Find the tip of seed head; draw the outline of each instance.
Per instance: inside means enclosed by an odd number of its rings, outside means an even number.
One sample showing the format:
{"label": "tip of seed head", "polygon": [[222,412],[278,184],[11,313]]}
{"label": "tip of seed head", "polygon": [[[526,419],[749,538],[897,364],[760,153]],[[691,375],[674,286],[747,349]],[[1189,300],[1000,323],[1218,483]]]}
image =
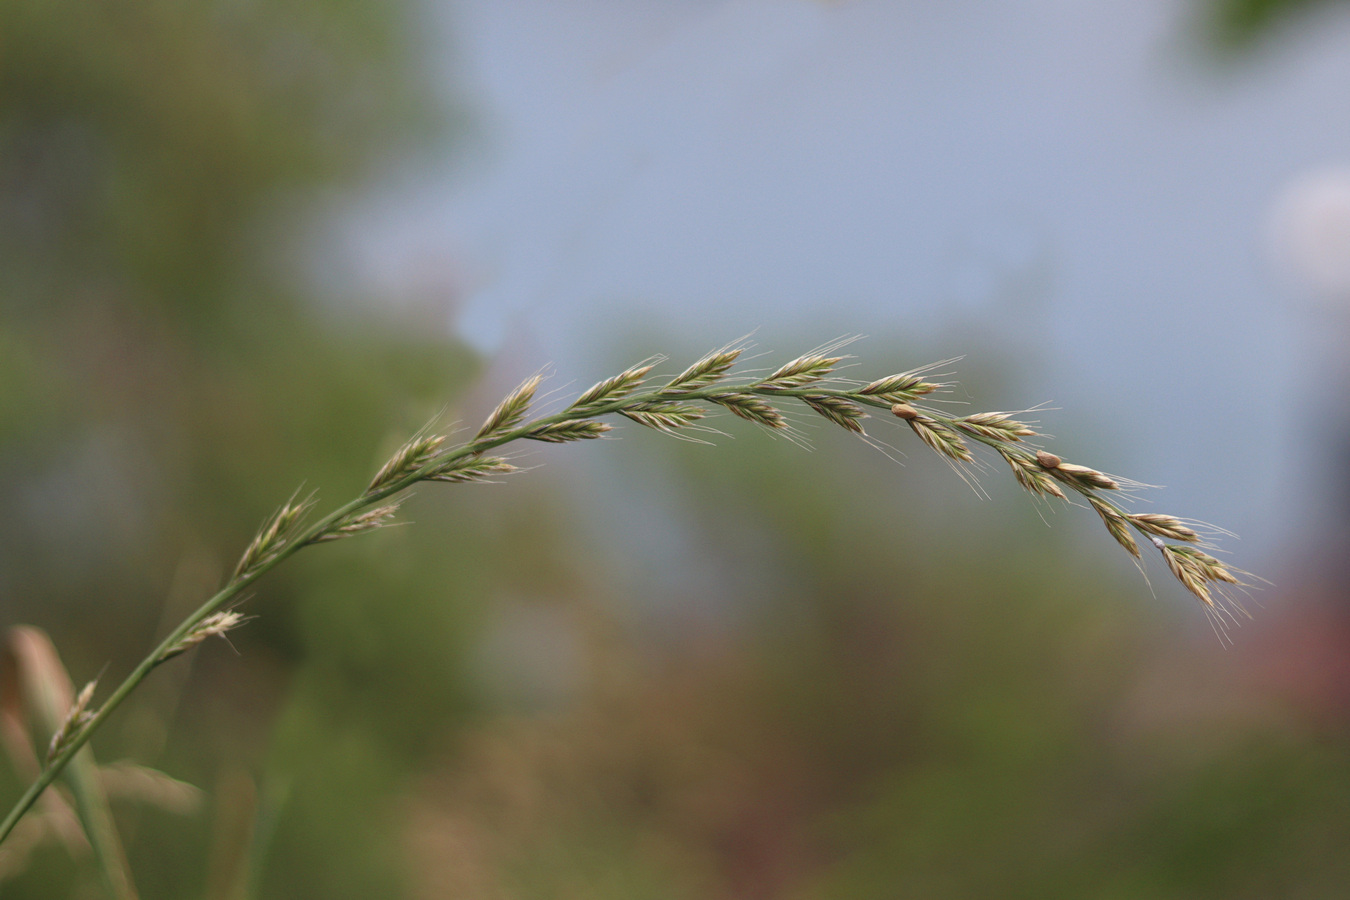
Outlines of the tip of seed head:
{"label": "tip of seed head", "polygon": [[912,406],[906,403],[896,403],[891,407],[891,411],[895,416],[905,420],[911,420],[916,418],[920,415]]}
{"label": "tip of seed head", "polygon": [[1036,452],[1037,461],[1043,468],[1052,469],[1059,467],[1062,461],[1060,457],[1046,451],[1042,450]]}

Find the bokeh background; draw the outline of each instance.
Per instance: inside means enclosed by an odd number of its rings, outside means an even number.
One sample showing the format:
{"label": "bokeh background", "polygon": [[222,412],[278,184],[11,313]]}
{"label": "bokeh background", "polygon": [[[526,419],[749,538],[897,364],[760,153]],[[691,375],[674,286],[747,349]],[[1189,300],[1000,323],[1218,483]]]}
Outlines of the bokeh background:
{"label": "bokeh background", "polygon": [[[1041,511],[996,469],[981,499],[925,452],[896,462],[822,428],[810,453],[742,427],[710,449],[624,428],[613,442],[530,451],[531,470],[502,484],[422,489],[401,527],[300,555],[259,584],[246,627],[161,669],[94,739],[100,760],[133,759],[201,789],[195,803],[171,802],[151,783],[114,791],[116,820],[143,897],[264,898],[1331,898],[1350,893],[1350,625],[1346,591],[1350,215],[1350,8],[1312,0],[1160,0],[1090,4],[777,0],[97,3],[86,0],[0,0],[0,620],[49,632],[74,682],[116,683],[171,625],[215,590],[262,519],[302,483],[332,504],[356,493],[399,441],[436,414],[473,423],[516,381],[551,363],[554,386],[577,390],[657,351],[682,361],[747,333],[776,361],[849,333],[863,378],[956,356],[961,398],[984,410],[1034,406],[1064,456],[1165,486],[1149,507],[1231,527],[1230,560],[1273,581],[1253,597],[1254,618],[1221,646],[1192,600],[1154,568],[1151,588],[1084,510]],[[0,860],[5,898],[102,897],[98,875],[80,842],[49,834]],[[24,778],[0,765],[0,797],[18,797]]]}

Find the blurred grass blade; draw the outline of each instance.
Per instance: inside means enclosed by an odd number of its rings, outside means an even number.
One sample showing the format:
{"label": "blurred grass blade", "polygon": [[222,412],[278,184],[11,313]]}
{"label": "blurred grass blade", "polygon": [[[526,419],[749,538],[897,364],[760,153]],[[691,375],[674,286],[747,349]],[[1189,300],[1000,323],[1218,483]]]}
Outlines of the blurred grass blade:
{"label": "blurred grass blade", "polygon": [[[17,626],[9,630],[5,646],[5,731],[7,744],[24,744],[33,769],[39,768],[36,747],[44,747],[66,722],[76,702],[75,691],[52,643],[42,630],[26,626]],[[91,749],[86,744],[73,758],[65,774],[75,797],[76,811],[110,894],[117,900],[134,900],[137,896]],[[11,747],[11,756],[18,752],[17,747]]]}
{"label": "blurred grass blade", "polygon": [[254,857],[258,806],[257,789],[254,780],[240,769],[231,768],[223,774],[216,792],[216,813],[205,889],[203,894],[204,900],[244,900],[249,894],[251,863]]}
{"label": "blurred grass blade", "polygon": [[[49,839],[62,844],[74,859],[82,858],[90,852],[90,846],[76,814],[64,790],[52,790],[44,793],[35,812],[19,824],[11,838],[0,849],[0,882],[25,870],[32,851]],[[26,719],[16,656],[6,646],[0,654],[0,739],[14,769],[22,778],[35,779],[40,772],[41,763],[35,751]]]}

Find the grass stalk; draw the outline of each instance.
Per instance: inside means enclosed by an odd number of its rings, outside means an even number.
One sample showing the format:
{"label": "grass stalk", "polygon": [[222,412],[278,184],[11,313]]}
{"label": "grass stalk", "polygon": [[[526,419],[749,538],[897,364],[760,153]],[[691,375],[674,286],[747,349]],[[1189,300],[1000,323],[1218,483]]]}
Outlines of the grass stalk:
{"label": "grass stalk", "polygon": [[710,353],[661,385],[644,389],[662,358],[647,360],[593,386],[563,410],[531,419],[526,417],[541,379],[536,375],[520,385],[491,414],[472,440],[447,451],[444,436],[419,431],[382,466],[365,492],[308,525],[304,524],[315,498],[294,496],[266,521],[241,558],[229,582],[174,629],[133,670],[94,713],[83,715],[0,825],[0,842],[115,710],[155,668],[210,636],[222,634],[243,620],[231,607],[249,586],[304,547],[371,531],[390,524],[407,489],[422,481],[474,482],[517,470],[505,457],[487,456],[488,452],[520,440],[562,443],[600,438],[613,428],[601,419],[618,415],[650,428],[696,440],[713,429],[699,422],[717,408],[799,441],[803,437],[780,405],[788,400],[884,450],[889,446],[863,428],[870,410],[901,421],[968,480],[988,466],[971,452],[971,443],[983,446],[1008,463],[1017,482],[1035,496],[1065,500],[1077,496],[1099,514],[1112,537],[1137,559],[1140,551],[1130,532],[1141,534],[1159,550],[1170,572],[1200,601],[1220,632],[1245,612],[1224,588],[1244,585],[1241,575],[1200,548],[1212,549],[1194,524],[1164,514],[1130,514],[1119,498],[1139,485],[1061,459],[1027,441],[1040,435],[1014,413],[994,412],[952,416],[923,400],[947,386],[927,379],[932,366],[863,383],[839,377],[835,369],[846,357],[833,354],[846,342],[837,342],[790,361],[766,376],[731,374],[746,346],[736,343]]}

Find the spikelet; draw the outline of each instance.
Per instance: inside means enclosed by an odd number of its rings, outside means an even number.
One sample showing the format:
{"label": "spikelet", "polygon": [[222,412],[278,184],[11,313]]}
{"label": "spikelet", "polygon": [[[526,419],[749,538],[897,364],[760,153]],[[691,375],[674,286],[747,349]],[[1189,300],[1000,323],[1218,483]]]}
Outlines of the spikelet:
{"label": "spikelet", "polygon": [[662,391],[663,394],[671,395],[713,385],[724,378],[743,351],[741,349],[729,346],[713,352],[700,359],[670,381]]}
{"label": "spikelet", "polygon": [[266,521],[240,559],[232,576],[232,581],[248,576],[272,561],[280,552],[289,546],[303,523],[304,516],[316,502],[316,497],[312,494],[304,500],[297,503],[294,496]]}
{"label": "spikelet", "polygon": [[235,610],[217,612],[207,616],[195,627],[161,654],[158,661],[163,662],[179,655],[194,646],[213,636],[222,636],[227,632],[238,627],[246,618]]}
{"label": "spikelet", "polygon": [[49,764],[77,738],[84,727],[94,716],[88,709],[96,687],[96,681],[90,681],[79,693],[49,742],[44,764]]}
{"label": "spikelet", "polygon": [[838,396],[822,394],[807,394],[801,396],[801,400],[809,407],[821,416],[855,434],[864,434],[863,427],[860,420],[867,415],[858,403]]}
{"label": "spikelet", "polygon": [[576,410],[593,406],[603,402],[611,402],[626,397],[644,382],[646,377],[658,362],[662,361],[665,357],[654,357],[617,375],[599,382],[581,395],[567,410]]}
{"label": "spikelet", "polygon": [[367,495],[375,493],[387,485],[415,472],[432,461],[445,440],[445,436],[423,434],[419,433],[399,448],[381,468],[372,480],[366,490]]}
{"label": "spikelet", "polygon": [[781,412],[767,402],[751,393],[739,392],[711,394],[708,399],[712,402],[722,406],[741,418],[775,429],[786,428],[788,424]]}
{"label": "spikelet", "polygon": [[523,420],[536,391],[543,380],[541,375],[535,375],[525,381],[503,400],[489,416],[474,438],[475,441],[491,438],[518,425]]}

